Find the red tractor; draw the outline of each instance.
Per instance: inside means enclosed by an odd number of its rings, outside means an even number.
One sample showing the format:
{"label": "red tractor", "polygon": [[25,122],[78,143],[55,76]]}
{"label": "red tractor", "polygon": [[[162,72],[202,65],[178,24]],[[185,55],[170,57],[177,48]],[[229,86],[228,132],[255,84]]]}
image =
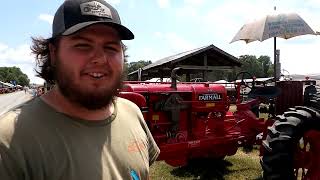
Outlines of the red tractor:
{"label": "red tractor", "polygon": [[[275,103],[267,101],[280,94],[279,88],[271,87],[254,87],[254,79],[251,88],[243,79],[245,73],[240,74],[242,81],[236,84],[234,92],[236,92],[236,112],[229,111],[230,107],[230,93],[223,84],[219,84],[207,82],[176,82],[176,72],[180,68],[176,68],[172,72],[171,78],[172,82],[168,83],[152,82],[125,82],[123,87],[119,93],[119,96],[130,100],[139,106],[151,132],[161,151],[160,155],[158,160],[163,160],[170,165],[175,166],[187,165],[188,160],[201,157],[208,157],[222,159],[226,156],[234,155],[239,147],[248,147],[262,142],[257,136],[267,138],[263,143],[263,156],[261,161],[264,171],[264,177],[267,179],[286,179],[296,176],[294,169],[304,169],[308,168],[309,173],[314,166],[317,170],[320,160],[315,163],[310,164],[310,158],[316,158],[312,155],[310,156],[305,147],[298,149],[296,156],[293,146],[297,145],[300,137],[303,137],[305,131],[309,130],[309,125],[320,127],[320,121],[314,118],[320,118],[320,116],[315,109],[303,107],[297,107],[293,109],[281,116],[274,117]],[[267,120],[257,117],[260,102],[269,103],[268,112],[271,118]],[[243,101],[244,96],[241,93],[241,87],[252,89],[248,95],[251,99]],[[305,141],[312,143],[308,138],[313,136],[313,131],[305,135]],[[310,98],[310,102],[314,103],[314,98]],[[312,170],[312,174],[317,172]],[[303,127],[299,127],[301,123]]]}

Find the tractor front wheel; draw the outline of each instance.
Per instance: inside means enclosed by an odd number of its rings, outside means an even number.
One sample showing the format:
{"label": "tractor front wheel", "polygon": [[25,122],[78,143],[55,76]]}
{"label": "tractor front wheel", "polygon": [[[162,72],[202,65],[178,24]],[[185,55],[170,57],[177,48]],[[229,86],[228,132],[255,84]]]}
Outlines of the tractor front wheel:
{"label": "tractor front wheel", "polygon": [[276,121],[272,126],[268,128],[268,132],[266,140],[263,141],[264,154],[261,159],[261,163],[263,171],[263,175],[264,179],[313,179],[316,177],[320,177],[320,153],[320,143],[318,140],[320,137],[320,116],[318,108],[304,107],[295,107],[290,109],[282,115],[276,117]]}

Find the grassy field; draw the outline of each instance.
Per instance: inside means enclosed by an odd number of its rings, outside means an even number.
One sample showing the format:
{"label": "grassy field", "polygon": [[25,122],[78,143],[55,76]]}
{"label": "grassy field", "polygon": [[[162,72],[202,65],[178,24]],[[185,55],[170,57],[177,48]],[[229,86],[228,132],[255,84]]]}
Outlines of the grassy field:
{"label": "grassy field", "polygon": [[151,175],[150,179],[155,180],[235,180],[233,179],[242,180],[257,180],[262,179],[261,174],[262,170],[259,161],[259,153],[258,149],[254,149],[253,152],[245,153],[239,148],[238,152],[233,156],[226,157],[224,160],[217,161],[219,160],[201,159],[195,160],[191,162],[186,166],[182,167],[173,167],[168,165],[164,162],[160,161],[157,162],[151,166]]}

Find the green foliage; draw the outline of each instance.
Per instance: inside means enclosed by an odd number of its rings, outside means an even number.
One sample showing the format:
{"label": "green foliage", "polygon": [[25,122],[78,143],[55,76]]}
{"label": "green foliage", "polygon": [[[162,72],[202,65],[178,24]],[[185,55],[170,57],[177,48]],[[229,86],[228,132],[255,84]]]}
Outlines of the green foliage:
{"label": "green foliage", "polygon": [[124,68],[124,75],[123,79],[126,80],[127,80],[127,76],[128,74],[137,70],[152,63],[151,61],[139,60],[141,61],[135,62],[131,62],[129,63],[125,61]]}
{"label": "green foliage", "polygon": [[18,82],[16,83],[22,86],[28,86],[30,82],[30,81],[27,75],[23,73],[20,69],[21,68],[15,67],[0,67],[0,81],[7,82],[14,81]]}
{"label": "green foliage", "polygon": [[259,62],[260,62],[262,66],[262,77],[265,77],[272,76],[272,73],[270,73],[270,69],[273,69],[273,65],[271,61],[269,56],[261,56],[257,59],[258,61]]}
{"label": "green foliage", "polygon": [[138,69],[146,66],[152,63],[151,61],[149,61],[141,60],[137,62],[133,62],[127,63],[128,73],[134,72],[134,71],[138,70]]}
{"label": "green foliage", "polygon": [[189,161],[189,165],[178,167],[173,167],[167,164],[163,161],[156,161],[150,168],[150,179],[163,180],[189,180],[202,179],[215,180],[217,179],[230,180],[241,179],[239,180],[249,179],[253,179],[257,180],[262,179],[261,174],[262,170],[259,161],[260,160],[258,147],[255,147],[253,152],[246,153],[239,148],[236,154],[232,156],[228,156],[223,160],[214,159],[206,158],[193,160]]}
{"label": "green foliage", "polygon": [[[231,71],[218,71],[220,70],[210,73],[209,74],[209,80],[212,81],[223,79],[230,81],[231,81],[235,80],[236,76],[239,72],[245,71],[248,72],[254,76],[258,78],[265,77],[272,77],[273,75],[273,65],[271,61],[269,56],[261,56],[257,58],[256,56],[252,55],[243,55],[239,57],[239,60],[242,64],[242,66]],[[246,77],[244,78],[248,78],[250,77]]]}
{"label": "green foliage", "polygon": [[260,56],[258,59],[256,56],[250,55],[244,55],[239,57],[239,61],[243,64],[241,68],[241,71],[246,71],[250,73],[254,76],[259,77],[268,77],[272,76],[273,70],[273,65],[271,61],[269,56]]}

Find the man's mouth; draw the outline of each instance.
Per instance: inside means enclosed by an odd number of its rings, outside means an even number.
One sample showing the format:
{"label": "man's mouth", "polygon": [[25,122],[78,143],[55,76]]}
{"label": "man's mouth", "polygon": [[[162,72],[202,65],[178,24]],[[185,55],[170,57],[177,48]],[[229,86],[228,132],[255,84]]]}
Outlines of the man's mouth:
{"label": "man's mouth", "polygon": [[103,73],[93,72],[89,72],[91,73],[86,73],[93,78],[99,79],[105,76],[105,74]]}

